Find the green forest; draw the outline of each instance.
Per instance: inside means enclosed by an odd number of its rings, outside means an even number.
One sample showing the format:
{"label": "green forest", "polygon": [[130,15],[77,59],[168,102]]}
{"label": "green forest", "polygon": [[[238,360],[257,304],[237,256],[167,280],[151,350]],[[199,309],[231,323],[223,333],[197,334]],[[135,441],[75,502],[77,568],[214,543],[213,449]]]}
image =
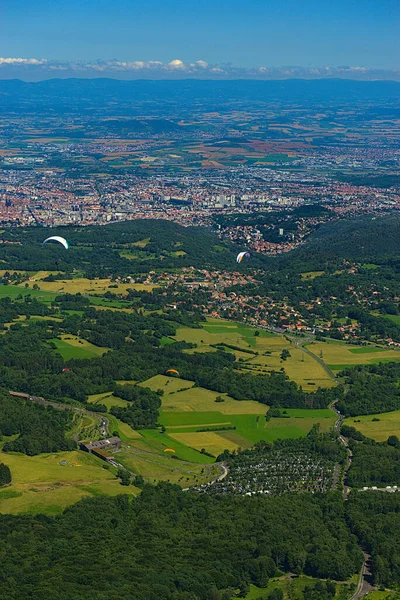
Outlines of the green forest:
{"label": "green forest", "polygon": [[4,515],[0,518],[1,598],[24,600],[33,596],[39,600],[74,598],[78,600],[105,599],[188,600],[229,599],[238,594],[242,597],[247,593],[250,583],[264,587],[271,576],[288,571],[307,574],[324,579],[346,580],[360,568],[362,557],[355,538],[346,525],[343,502],[338,494],[315,497],[308,495],[287,495],[280,498],[223,496],[219,497],[186,493],[168,484],[145,487],[140,496],[130,502],[127,497],[103,498],[83,501],[67,510],[60,518],[48,519],[38,516],[15,517]]}
{"label": "green forest", "polygon": [[347,394],[343,395],[339,400],[337,404],[338,409],[346,416],[352,416],[387,412],[400,409],[400,389],[398,385],[400,377],[400,364],[395,362],[389,362],[362,366],[357,366],[346,370],[341,373],[350,389]]}
{"label": "green forest", "polygon": [[3,452],[20,452],[31,456],[42,453],[74,449],[77,444],[72,440],[66,438],[66,433],[71,425],[71,415],[66,411],[57,410],[51,406],[47,407],[35,404],[30,401],[10,396],[7,390],[0,390],[0,436],[18,436],[12,441],[7,441],[2,448]]}

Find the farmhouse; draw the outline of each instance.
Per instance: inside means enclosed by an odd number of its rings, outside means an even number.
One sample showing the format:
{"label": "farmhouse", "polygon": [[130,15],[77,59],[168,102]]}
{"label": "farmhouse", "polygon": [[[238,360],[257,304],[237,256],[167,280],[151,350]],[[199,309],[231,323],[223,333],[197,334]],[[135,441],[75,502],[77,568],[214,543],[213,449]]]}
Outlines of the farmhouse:
{"label": "farmhouse", "polygon": [[100,451],[104,452],[110,449],[118,448],[121,446],[121,442],[120,437],[114,436],[109,438],[91,442],[79,442],[81,450],[92,453],[96,453]]}

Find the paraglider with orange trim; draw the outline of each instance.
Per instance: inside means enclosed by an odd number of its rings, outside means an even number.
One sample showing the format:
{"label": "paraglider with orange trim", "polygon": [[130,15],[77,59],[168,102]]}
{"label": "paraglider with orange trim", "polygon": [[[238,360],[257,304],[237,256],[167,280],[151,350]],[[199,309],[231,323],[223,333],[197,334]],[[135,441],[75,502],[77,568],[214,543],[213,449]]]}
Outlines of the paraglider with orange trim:
{"label": "paraglider with orange trim", "polygon": [[175,369],[169,369],[166,371],[166,375],[169,374],[176,375],[174,376],[180,377],[180,376],[179,372]]}
{"label": "paraglider with orange trim", "polygon": [[164,453],[169,452],[174,453],[175,455],[176,451],[174,449],[170,448],[165,448],[164,451]]}
{"label": "paraglider with orange trim", "polygon": [[245,258],[250,258],[250,253],[246,251],[241,251],[237,256],[236,261],[239,265],[243,260]]}

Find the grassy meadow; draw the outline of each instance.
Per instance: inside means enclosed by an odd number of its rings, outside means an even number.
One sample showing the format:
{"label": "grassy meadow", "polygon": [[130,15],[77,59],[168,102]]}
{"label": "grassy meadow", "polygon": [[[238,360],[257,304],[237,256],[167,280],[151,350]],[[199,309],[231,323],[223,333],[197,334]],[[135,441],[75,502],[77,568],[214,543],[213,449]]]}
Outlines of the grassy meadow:
{"label": "grassy meadow", "polygon": [[[302,597],[302,594],[305,587],[313,587],[320,580],[303,575],[293,577],[289,575],[283,575],[285,576],[271,578],[266,588],[260,588],[250,584],[250,590],[244,600],[266,600],[274,589],[279,589],[282,591],[284,600],[289,600]],[[352,590],[350,585],[355,583],[352,578],[349,582],[335,582],[336,588],[336,598],[350,598]],[[382,596],[382,599],[387,596]],[[369,595],[365,597],[370,598]],[[380,600],[380,598],[375,599]]]}
{"label": "grassy meadow", "polygon": [[57,350],[66,361],[73,358],[80,359],[92,358],[96,356],[100,356],[109,350],[109,348],[107,348],[96,346],[85,340],[71,334],[61,334],[61,339],[55,338],[48,341],[54,343],[57,348]]}
{"label": "grassy meadow", "polygon": [[112,472],[105,468],[105,463],[92,455],[77,451],[46,454],[30,457],[22,454],[12,453],[2,453],[1,460],[8,465],[12,473],[12,484],[0,490],[0,513],[44,513],[49,515],[60,514],[63,509],[79,500],[85,496],[94,496],[103,494],[114,495],[122,493],[137,494],[138,490],[132,486],[127,489],[122,487]]}
{"label": "grassy meadow", "polygon": [[367,365],[381,362],[400,361],[400,352],[396,350],[379,347],[371,345],[369,346],[354,346],[343,344],[316,342],[307,346],[313,353],[322,358],[327,365],[335,372],[357,365]]}
{"label": "grassy meadow", "polygon": [[[315,423],[320,423],[321,431],[327,431],[334,426],[335,415],[328,409],[287,409],[284,418],[274,418],[267,422],[265,416],[268,406],[250,400],[238,401],[226,395],[199,387],[194,387],[194,382],[162,375],[158,375],[140,384],[155,390],[160,389],[164,391],[159,421],[167,430],[163,433],[153,430],[142,431],[143,436],[166,447],[174,448],[179,458],[204,462],[208,457],[199,453],[203,449],[216,457],[226,449],[233,450],[240,448],[248,448],[260,440],[271,441],[280,438],[293,438],[305,436]],[[218,396],[223,398],[223,402],[215,402]],[[215,430],[222,427],[230,429]],[[197,431],[203,428],[207,431]]]}
{"label": "grassy meadow", "polygon": [[[336,385],[319,363],[300,348],[297,348],[282,336],[259,330],[259,335],[255,336],[255,328],[242,324],[219,319],[208,319],[201,329],[193,329],[186,327],[178,328],[176,340],[184,340],[197,344],[197,348],[187,352],[210,351],[215,350],[210,345],[225,344],[245,350],[251,350],[251,353],[225,348],[226,350],[234,352],[238,360],[243,360],[243,372],[268,373],[273,370],[278,371],[283,367],[288,376],[302,386],[305,391],[312,391],[319,387],[331,387]],[[285,362],[280,357],[283,349],[287,349],[291,355]]]}
{"label": "grassy meadow", "polygon": [[[128,288],[150,291],[156,286],[130,283],[128,284],[118,284],[107,278],[93,280],[85,278],[76,278],[69,280],[62,280],[51,282],[43,281],[40,273],[33,276],[32,281],[28,282],[31,289],[36,282],[40,286],[40,292],[46,291],[54,294],[62,292],[74,294],[78,293],[85,294],[103,294],[108,291],[112,291],[112,293],[119,294],[127,293]],[[22,289],[26,289],[24,285],[22,283]],[[21,287],[15,286],[19,291]],[[114,287],[110,288],[111,284]]]}
{"label": "grassy meadow", "polygon": [[400,410],[390,412],[346,418],[344,424],[355,428],[368,437],[380,442],[387,440],[390,435],[400,436]]}
{"label": "grassy meadow", "polygon": [[180,485],[182,487],[188,487],[209,481],[214,479],[220,475],[221,471],[218,465],[197,463],[180,460],[177,460],[175,454],[169,450],[161,455],[124,447],[117,455],[118,461],[128,469],[142,475],[148,482],[155,483],[161,479]]}

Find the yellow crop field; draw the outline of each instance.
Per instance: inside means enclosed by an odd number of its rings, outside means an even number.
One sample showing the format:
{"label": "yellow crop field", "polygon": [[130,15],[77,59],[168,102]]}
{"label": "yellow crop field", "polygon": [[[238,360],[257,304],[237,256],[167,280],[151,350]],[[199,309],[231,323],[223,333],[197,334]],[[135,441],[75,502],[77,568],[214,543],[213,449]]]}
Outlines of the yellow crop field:
{"label": "yellow crop field", "polygon": [[353,346],[345,344],[325,343],[324,342],[313,343],[307,346],[312,352],[323,359],[325,363],[329,365],[334,370],[340,370],[348,366],[366,364],[372,364],[382,361],[386,362],[391,360],[396,361],[400,361],[400,352],[395,350],[381,348],[373,346]]}
{"label": "yellow crop field", "polygon": [[[251,358],[248,364],[254,366],[257,372],[264,372],[273,370],[278,371],[283,367],[287,375],[305,390],[310,391],[316,390],[319,387],[332,387],[336,385],[334,381],[329,376],[323,367],[313,358],[301,349],[290,345],[284,338],[277,338],[280,342],[278,345],[273,339],[273,344],[270,344],[268,350],[271,354],[264,355]],[[280,357],[283,348],[288,350],[291,356],[284,362]]]}
{"label": "yellow crop field", "polygon": [[110,290],[109,285],[117,285],[117,288],[112,288],[112,292],[117,294],[126,293],[129,288],[140,290],[150,291],[156,287],[152,285],[128,283],[126,284],[117,284],[108,279],[98,279],[92,280],[85,278],[78,278],[70,280],[62,280],[51,282],[42,281],[41,277],[35,276],[35,281],[30,282],[29,286],[38,283],[41,290],[52,292],[61,292],[74,294],[79,293],[89,293],[103,294]]}
{"label": "yellow crop field", "polygon": [[192,387],[194,384],[194,382],[178,378],[179,377],[172,377],[161,375],[157,375],[139,384],[144,387],[147,387],[154,391],[160,389],[164,391],[164,395],[168,394],[171,392],[175,392],[180,389],[185,388]]}
{"label": "yellow crop field", "polygon": [[[217,411],[225,415],[246,414],[262,415],[266,412],[267,406],[251,400],[238,401],[231,398],[226,394],[220,394],[217,392],[197,387],[171,394],[165,394],[162,398],[162,410],[170,412],[210,412]],[[216,402],[217,395],[224,398],[224,402]]]}
{"label": "yellow crop field", "polygon": [[39,271],[31,275],[35,280],[41,280],[49,276],[50,275],[55,275],[59,272],[57,271]]}
{"label": "yellow crop field", "polygon": [[344,424],[355,428],[366,436],[381,442],[382,441],[386,441],[390,435],[400,436],[400,410],[392,412],[346,418]]}
{"label": "yellow crop field", "polygon": [[201,432],[179,433],[175,433],[169,432],[168,435],[172,438],[181,443],[200,451],[204,448],[209,452],[216,456],[226,449],[231,450],[237,449],[237,444],[228,439],[221,436],[214,432]]}
{"label": "yellow crop field", "polygon": [[[188,350],[189,353],[213,351],[211,344],[226,344],[259,353],[256,355],[238,350],[226,349],[233,352],[238,360],[242,359],[244,363],[243,372],[248,372],[246,365],[252,366],[252,373],[267,373],[273,370],[278,371],[283,367],[290,379],[292,379],[306,391],[312,391],[320,387],[331,387],[337,385],[319,363],[305,352],[293,345],[283,336],[267,334],[261,331],[259,336],[254,336],[255,329],[244,325],[219,319],[208,319],[202,329],[193,329],[185,327],[177,329],[176,340],[184,340],[197,344],[197,348]],[[283,349],[288,349],[291,355],[285,362],[281,360],[280,355]]]}

